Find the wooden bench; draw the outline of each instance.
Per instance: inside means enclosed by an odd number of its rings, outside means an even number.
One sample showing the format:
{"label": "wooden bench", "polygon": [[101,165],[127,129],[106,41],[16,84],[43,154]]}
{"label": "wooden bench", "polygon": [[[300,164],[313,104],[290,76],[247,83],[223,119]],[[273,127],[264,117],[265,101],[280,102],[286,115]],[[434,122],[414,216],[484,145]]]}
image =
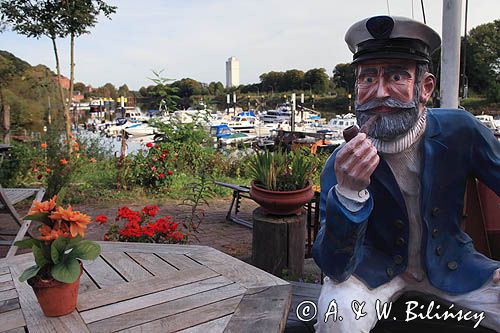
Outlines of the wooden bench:
{"label": "wooden bench", "polygon": [[[240,210],[241,200],[243,198],[252,200],[249,193],[251,189],[247,186],[243,186],[215,181],[214,184],[225,187],[233,190],[233,195],[231,203],[228,212],[226,216],[226,220],[232,222],[242,225],[251,229],[253,226],[252,222],[242,219],[237,216]],[[233,207],[234,209],[234,215],[233,212]]]}
{"label": "wooden bench", "polygon": [[0,234],[0,236],[14,236],[14,240],[0,240],[0,245],[11,246],[6,256],[9,257],[14,256],[17,251],[17,246],[13,245],[16,241],[22,240],[27,232],[29,233],[29,229],[31,222],[30,220],[23,220],[18,213],[14,206],[16,204],[34,195],[36,201],[41,201],[45,193],[45,188],[4,188],[0,186],[0,212],[4,211],[12,217],[19,226],[19,231],[15,234]]}

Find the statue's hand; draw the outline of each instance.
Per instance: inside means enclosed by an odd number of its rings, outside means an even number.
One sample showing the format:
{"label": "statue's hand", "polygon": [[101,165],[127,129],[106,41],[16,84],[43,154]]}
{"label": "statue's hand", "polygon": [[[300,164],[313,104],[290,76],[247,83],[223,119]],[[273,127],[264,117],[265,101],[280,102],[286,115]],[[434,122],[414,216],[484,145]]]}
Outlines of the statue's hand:
{"label": "statue's hand", "polygon": [[367,188],[370,183],[370,177],[376,168],[379,162],[379,157],[376,149],[364,133],[360,133],[347,143],[337,154],[334,167],[338,185],[344,188],[356,191],[360,191]]}
{"label": "statue's hand", "polygon": [[500,283],[500,268],[496,270],[493,275],[493,283],[498,284]]}

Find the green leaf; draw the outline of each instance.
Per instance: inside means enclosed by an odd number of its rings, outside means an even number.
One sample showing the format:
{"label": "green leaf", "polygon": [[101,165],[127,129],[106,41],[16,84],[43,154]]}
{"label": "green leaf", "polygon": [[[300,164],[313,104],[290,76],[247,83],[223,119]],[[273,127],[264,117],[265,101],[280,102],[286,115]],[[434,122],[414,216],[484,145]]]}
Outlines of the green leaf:
{"label": "green leaf", "polygon": [[75,259],[70,259],[53,266],[51,270],[51,274],[53,278],[61,282],[67,283],[71,283],[77,280],[80,275],[81,268],[80,267],[80,263]]}
{"label": "green leaf", "polygon": [[61,261],[70,240],[68,238],[64,237],[58,237],[57,239],[52,242],[51,249],[51,258],[54,263],[54,264],[58,264]]}
{"label": "green leaf", "polygon": [[29,279],[37,275],[38,271],[42,268],[37,265],[35,265],[28,268],[23,272],[19,278],[20,283],[21,282],[24,282]]}
{"label": "green leaf", "polygon": [[73,251],[68,254],[68,258],[74,259],[79,258],[77,259],[88,260],[94,260],[98,257],[101,252],[101,247],[97,243],[90,241],[86,240],[88,241],[82,241],[73,248]]}
{"label": "green leaf", "polygon": [[53,221],[49,218],[50,213],[38,213],[34,214],[28,215],[23,218],[23,220],[26,220],[37,221],[45,224],[51,226],[53,225]]}
{"label": "green leaf", "polygon": [[41,268],[45,266],[47,264],[51,262],[45,257],[43,252],[42,249],[41,249],[35,245],[32,248],[32,249],[36,264]]}
{"label": "green leaf", "polygon": [[39,243],[40,241],[36,239],[25,239],[23,240],[17,241],[13,244],[16,246],[20,248],[31,248],[35,245],[39,246]]}

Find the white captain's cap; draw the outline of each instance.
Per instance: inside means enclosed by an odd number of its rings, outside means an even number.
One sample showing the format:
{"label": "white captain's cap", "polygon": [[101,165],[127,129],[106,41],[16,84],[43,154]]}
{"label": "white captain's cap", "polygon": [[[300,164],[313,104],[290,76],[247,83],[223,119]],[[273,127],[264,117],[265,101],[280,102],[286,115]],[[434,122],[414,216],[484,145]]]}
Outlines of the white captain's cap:
{"label": "white captain's cap", "polygon": [[440,36],[430,27],[420,22],[405,17],[387,16],[374,16],[376,17],[367,18],[356,23],[350,27],[345,36],[345,40],[353,54],[353,63],[373,59],[411,59],[421,62],[429,63],[433,52],[438,49],[441,43]]}

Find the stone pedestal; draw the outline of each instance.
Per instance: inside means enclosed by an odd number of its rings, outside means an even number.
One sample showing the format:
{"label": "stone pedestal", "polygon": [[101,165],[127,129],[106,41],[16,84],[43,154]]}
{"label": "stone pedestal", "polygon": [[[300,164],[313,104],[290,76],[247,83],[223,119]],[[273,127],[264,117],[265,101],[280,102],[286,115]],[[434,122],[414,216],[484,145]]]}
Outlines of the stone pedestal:
{"label": "stone pedestal", "polygon": [[263,214],[262,209],[258,208],[253,211],[253,229],[252,252],[252,261],[255,266],[277,276],[282,276],[283,269],[287,269],[290,275],[299,277],[302,276],[304,264],[305,248],[306,215],[304,210],[301,215],[281,216]]}

